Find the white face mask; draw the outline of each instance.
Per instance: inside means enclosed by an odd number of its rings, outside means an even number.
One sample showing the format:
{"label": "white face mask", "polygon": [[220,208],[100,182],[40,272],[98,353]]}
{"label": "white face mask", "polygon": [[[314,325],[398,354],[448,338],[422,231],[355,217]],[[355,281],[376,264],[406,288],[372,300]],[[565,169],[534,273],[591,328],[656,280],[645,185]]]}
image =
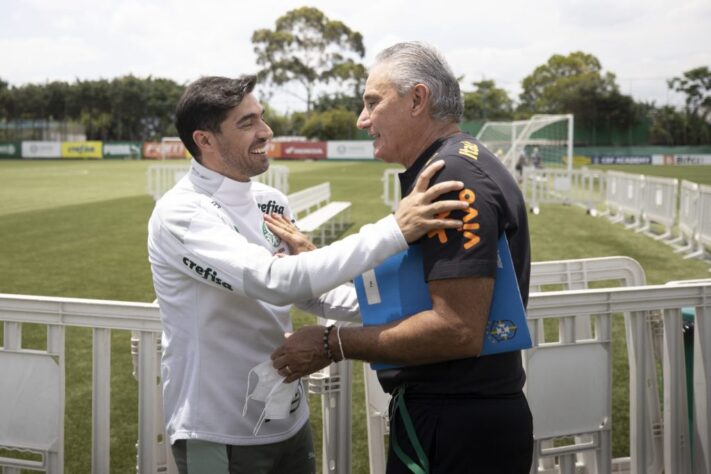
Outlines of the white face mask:
{"label": "white face mask", "polygon": [[[265,406],[254,428],[253,434],[256,435],[263,423],[265,419],[283,419],[288,417],[290,413],[292,401],[298,388],[298,384],[296,381],[288,384],[283,383],[285,377],[281,376],[273,366],[271,360],[267,360],[251,369],[248,375],[248,382],[246,395],[243,412],[243,416],[246,416],[248,401],[252,399],[265,402]],[[250,395],[249,390],[252,372],[257,375],[258,381]]]}

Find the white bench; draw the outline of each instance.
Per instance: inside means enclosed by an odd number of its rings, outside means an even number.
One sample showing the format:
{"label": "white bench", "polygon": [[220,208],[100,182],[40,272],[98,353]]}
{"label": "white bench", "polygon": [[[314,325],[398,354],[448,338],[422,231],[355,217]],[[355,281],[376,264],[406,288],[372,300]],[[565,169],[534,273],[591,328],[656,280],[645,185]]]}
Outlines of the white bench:
{"label": "white bench", "polygon": [[324,245],[327,238],[334,238],[337,231],[342,231],[350,220],[351,201],[331,201],[330,183],[326,182],[315,186],[298,191],[287,196],[289,203],[300,230],[318,245]]}

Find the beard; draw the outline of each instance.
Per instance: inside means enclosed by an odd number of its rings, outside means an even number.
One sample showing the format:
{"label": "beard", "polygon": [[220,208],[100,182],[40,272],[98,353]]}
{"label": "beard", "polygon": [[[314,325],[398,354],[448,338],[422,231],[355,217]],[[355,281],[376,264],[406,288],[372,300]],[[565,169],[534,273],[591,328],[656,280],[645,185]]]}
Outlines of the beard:
{"label": "beard", "polygon": [[[231,171],[247,178],[257,176],[267,171],[269,167],[269,162],[266,155],[261,155],[253,156],[248,150],[244,153],[228,147],[225,143],[219,142],[219,150],[222,157],[224,166]],[[267,142],[258,142],[251,145],[250,149],[253,149]]]}

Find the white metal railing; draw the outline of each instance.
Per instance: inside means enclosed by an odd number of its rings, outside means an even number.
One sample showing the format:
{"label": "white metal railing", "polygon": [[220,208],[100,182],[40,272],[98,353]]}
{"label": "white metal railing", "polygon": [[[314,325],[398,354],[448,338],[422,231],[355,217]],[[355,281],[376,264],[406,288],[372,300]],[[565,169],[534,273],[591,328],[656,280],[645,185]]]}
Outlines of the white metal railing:
{"label": "white metal railing", "polygon": [[[0,354],[0,373],[18,369],[24,373],[24,384],[5,384],[1,392],[3,401],[14,400],[15,403],[0,403],[0,427],[23,427],[20,431],[0,428],[0,447],[38,454],[43,459],[37,462],[11,458],[0,458],[5,474],[21,468],[57,473],[63,473],[64,404],[65,340],[65,327],[84,327],[93,329],[92,368],[92,473],[110,473],[110,367],[111,329],[136,331],[145,347],[156,346],[161,330],[157,304],[0,294],[0,320],[4,322],[4,339]],[[153,422],[156,395],[160,393],[157,351],[141,351],[139,358],[139,412],[138,416],[139,440],[137,447],[138,471],[142,473],[159,472],[154,448],[149,441],[157,439],[158,435]],[[22,348],[22,323],[46,324],[48,333],[46,351]],[[33,410],[41,412],[47,401],[35,393],[51,393],[50,406],[57,405],[56,427],[46,422],[32,423]],[[53,367],[38,367],[37,358],[53,361]],[[33,396],[26,396],[24,391],[35,392]]]}
{"label": "white metal railing", "polygon": [[[528,316],[531,320],[573,317],[577,314],[589,314],[604,318],[619,313],[628,312],[635,328],[644,327],[651,313],[661,316],[663,331],[663,356],[662,373],[664,400],[662,433],[664,460],[664,472],[680,474],[711,471],[711,447],[708,443],[710,424],[711,391],[709,387],[711,376],[711,283],[682,286],[657,286],[540,293],[532,296],[528,310]],[[693,420],[695,464],[693,468],[690,454],[689,423],[687,407],[687,388],[682,337],[682,325],[681,308],[694,307],[696,311],[694,358],[695,374],[693,384],[694,416]],[[649,472],[635,460],[646,458],[638,446],[632,446],[631,472],[640,473]],[[631,377],[631,395],[644,392]],[[638,413],[645,408],[632,398],[630,409]],[[555,393],[556,384],[551,384],[548,389]],[[573,378],[577,373],[573,371],[569,375]],[[586,377],[579,370],[576,375]],[[607,468],[598,472],[611,472]]]}
{"label": "white metal railing", "polygon": [[621,180],[624,176],[624,173],[608,172],[606,176],[605,197],[604,202],[607,208],[603,215],[605,215],[615,222],[620,222],[624,220],[624,216],[619,212],[618,203],[625,200],[624,193],[625,190]]}
{"label": "white metal railing", "polygon": [[[539,169],[528,167],[523,169],[520,185],[529,208],[537,213],[541,204],[574,204],[582,207],[592,214],[596,214],[598,205],[605,203],[606,209],[604,213],[612,222],[625,224],[626,228],[643,233],[673,246],[687,258],[704,257],[711,246],[711,186],[701,185],[683,179],[680,185],[678,179],[649,176],[613,171],[549,169]],[[399,170],[386,168],[381,179],[383,183],[383,201],[392,211],[396,210],[400,200]],[[665,229],[660,233],[653,233],[652,224],[659,224]],[[679,235],[673,236],[675,225]]]}
{"label": "white metal railing", "polygon": [[[613,171],[605,172],[585,169],[575,170],[525,168],[521,182],[522,191],[527,202],[532,209],[538,209],[541,204],[575,204],[587,209],[589,213],[596,212],[597,206],[603,203],[608,207],[605,213],[614,223],[624,223],[629,219],[633,220],[627,227],[638,232],[642,232],[657,240],[671,239],[673,227],[677,220],[677,208],[678,179],[639,175]],[[665,230],[661,233],[652,233],[652,224],[662,225]]]}
{"label": "white metal railing", "polygon": [[699,188],[699,184],[684,180],[680,184],[679,207],[679,218],[678,229],[679,233],[678,237],[669,243],[676,247],[676,251],[680,253],[687,253],[691,255],[702,254],[703,252],[696,239],[700,216],[699,212],[701,204]]}
{"label": "white metal railing", "polygon": [[174,186],[182,177],[186,175],[190,168],[189,163],[180,163],[176,164],[162,164],[150,165],[147,170],[147,191],[156,202],[166,192]]}
{"label": "white metal railing", "polygon": [[[165,164],[161,163],[149,166],[147,170],[147,192],[156,200],[175,185],[190,169],[190,163],[175,163]],[[289,169],[285,166],[272,164],[266,172],[253,178],[256,180],[275,188],[286,194],[288,193],[288,181]]]}
{"label": "white metal railing", "polygon": [[644,175],[607,171],[607,190],[606,203],[609,209],[616,211],[610,216],[611,222],[624,223],[627,215],[632,218],[632,223],[625,226],[630,229],[639,227],[641,223],[641,215],[643,204]]}
{"label": "white metal railing", "polygon": [[[641,214],[642,223],[637,232],[643,232],[657,240],[669,239],[672,235],[672,229],[677,219],[677,212],[678,180],[674,178],[669,178],[649,176],[645,176],[644,183]],[[656,223],[664,226],[664,232],[657,234],[652,233],[651,226]]]}
{"label": "white metal railing", "polygon": [[542,204],[575,204],[591,211],[604,200],[605,182],[605,176],[603,172],[585,169],[568,171],[570,170],[553,168],[547,169],[539,169],[528,167],[523,169],[521,184],[522,191],[527,202],[531,208],[537,208]]}
{"label": "white metal railing", "polygon": [[[569,351],[568,358],[591,352],[589,369],[607,377],[609,367],[610,319],[621,313],[629,313],[629,332],[639,335],[632,347],[636,357],[630,356],[630,409],[632,413],[630,473],[652,472],[639,462],[650,457],[650,444],[642,440],[652,427],[662,434],[664,471],[672,473],[711,472],[710,416],[711,406],[711,281],[661,286],[544,292],[531,294],[527,315],[537,346],[529,351],[545,364],[532,370],[537,374],[549,363],[542,355],[554,345],[553,351]],[[57,376],[43,378],[43,390],[55,393],[57,430],[47,436],[47,423],[28,427],[21,440],[12,439],[14,431],[0,428],[0,445],[41,453],[43,461],[31,466],[3,458],[0,465],[9,466],[7,472],[24,467],[61,474],[63,456],[64,328],[68,326],[93,328],[92,472],[109,472],[109,426],[110,330],[115,329],[137,331],[142,347],[157,347],[160,330],[158,308],[155,304],[10,295],[0,295],[0,318],[4,323],[4,344],[0,353],[0,370],[7,374],[8,366],[20,365],[29,380],[31,374],[45,375],[53,370],[34,365],[30,360],[35,354],[55,361]],[[531,406],[540,423],[533,425],[538,437],[582,436],[609,404],[611,393],[579,392],[589,384],[590,372],[581,371],[579,365],[558,366],[559,373],[546,382],[546,394],[558,395],[558,405],[543,404]],[[159,464],[159,455],[150,441],[158,439],[155,418],[156,394],[160,393],[157,350],[141,350],[138,355],[139,413],[138,471],[142,473],[166,472]],[[662,372],[664,403],[661,426],[650,426],[647,384],[655,369],[649,367],[643,336],[652,317],[659,317],[663,331]],[[687,407],[687,386],[682,339],[681,308],[694,307],[696,312],[693,394],[694,414],[692,425],[694,454],[692,467],[690,428]],[[585,411],[594,418],[583,419],[582,429],[562,431],[552,418],[564,418],[560,396],[568,405],[577,403],[584,409],[590,396],[598,401],[589,407],[602,407],[600,411]],[[21,347],[21,326],[25,323],[45,324],[48,328],[47,351],[26,350]],[[610,472],[609,452],[604,438],[594,437],[588,446],[558,449],[554,454],[562,456],[581,449],[596,453],[596,472]],[[29,415],[27,409],[42,406],[22,398],[22,411],[6,404],[0,405],[0,427],[23,425]],[[558,341],[543,341],[538,333],[541,320],[558,321],[561,336]],[[574,321],[580,315],[590,315],[595,324],[591,339],[576,333]],[[343,451],[341,431],[332,425],[324,426],[324,445],[338,443],[337,453]],[[16,401],[24,384],[5,384],[2,394]],[[333,472],[339,460],[324,455],[324,472]],[[338,409],[349,397],[345,395],[328,402],[328,410]],[[573,461],[557,465],[558,473],[574,472]],[[598,420],[604,430],[609,429],[609,421]],[[341,373],[339,384],[343,385],[349,377]],[[529,384],[539,376],[529,374]],[[333,381],[326,380],[321,382],[327,388]],[[321,387],[327,395],[330,389]],[[539,455],[553,454],[539,451]]]}
{"label": "white metal railing", "polygon": [[[674,246],[677,252],[686,254],[684,258],[707,257],[707,249],[711,247],[711,186],[701,185],[684,180],[680,185],[678,179],[610,171],[604,172],[586,169],[574,170],[524,168],[520,183],[526,202],[534,213],[538,213],[540,204],[574,204],[586,208],[589,214],[597,214],[597,207],[604,203],[606,209],[603,214],[614,223],[622,223],[627,228]],[[395,187],[391,177],[387,173],[383,175],[385,203],[395,208],[398,201],[388,200],[389,187]],[[652,226],[660,226],[664,229],[660,233]],[[678,229],[676,237],[672,234]]]}
{"label": "white metal railing", "polygon": [[703,251],[703,246],[711,247],[711,186],[705,185],[699,185],[700,200],[699,209],[699,214],[700,218],[699,223],[698,240],[701,245]]}

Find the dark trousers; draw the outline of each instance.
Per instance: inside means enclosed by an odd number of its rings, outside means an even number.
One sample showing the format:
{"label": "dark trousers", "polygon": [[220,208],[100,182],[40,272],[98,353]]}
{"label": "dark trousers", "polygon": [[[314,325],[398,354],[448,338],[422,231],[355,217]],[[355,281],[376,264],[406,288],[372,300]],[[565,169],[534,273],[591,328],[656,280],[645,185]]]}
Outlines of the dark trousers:
{"label": "dark trousers", "polygon": [[[532,416],[525,396],[521,393],[500,398],[488,398],[442,397],[410,395],[406,392],[404,399],[420,443],[429,461],[429,474],[528,474],[531,466],[533,445],[532,426]],[[387,463],[387,474],[407,474],[411,472],[393,451],[393,436],[397,437],[398,444],[408,457],[414,460],[418,459],[416,452],[408,438],[401,413],[394,413],[391,403],[390,444]]]}

